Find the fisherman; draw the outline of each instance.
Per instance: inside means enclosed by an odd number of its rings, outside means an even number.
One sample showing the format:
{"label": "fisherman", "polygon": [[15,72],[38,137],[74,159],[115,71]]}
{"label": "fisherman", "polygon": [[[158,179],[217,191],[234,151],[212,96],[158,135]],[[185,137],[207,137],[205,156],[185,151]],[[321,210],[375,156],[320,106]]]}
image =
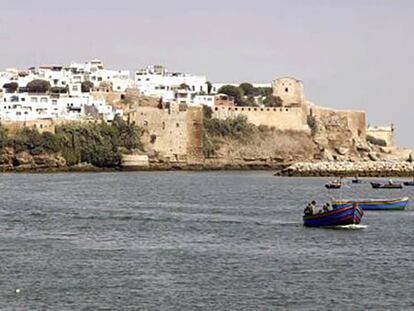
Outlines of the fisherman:
{"label": "fisherman", "polygon": [[326,204],[326,207],[328,212],[333,210],[333,209],[329,202]]}
{"label": "fisherman", "polygon": [[313,200],[311,203],[311,215],[315,215],[317,211],[316,204],[317,203]]}
{"label": "fisherman", "polygon": [[329,203],[325,203],[327,204],[324,204],[323,208],[323,212],[328,212],[328,207]]}
{"label": "fisherman", "polygon": [[307,216],[311,215],[311,205],[309,202],[308,204],[304,210],[304,215]]}

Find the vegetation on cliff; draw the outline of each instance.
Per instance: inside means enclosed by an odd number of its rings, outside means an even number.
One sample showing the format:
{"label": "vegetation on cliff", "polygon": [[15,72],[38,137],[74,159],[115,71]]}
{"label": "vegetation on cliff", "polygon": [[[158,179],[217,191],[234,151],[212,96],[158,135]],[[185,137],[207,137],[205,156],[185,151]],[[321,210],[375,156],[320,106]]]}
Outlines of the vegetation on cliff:
{"label": "vegetation on cliff", "polygon": [[317,152],[316,147],[310,135],[303,132],[289,131],[282,131],[266,126],[256,126],[248,122],[247,118],[242,115],[233,118],[229,118],[222,120],[211,118],[211,112],[209,108],[205,107],[204,112],[203,151],[204,158],[243,159],[251,159],[276,158],[285,160],[313,158],[315,153]]}
{"label": "vegetation on cliff", "polygon": [[67,164],[72,165],[78,164],[82,162],[86,162],[99,167],[113,167],[119,165],[121,153],[126,153],[134,149],[142,149],[142,145],[140,139],[142,131],[139,127],[134,124],[129,124],[120,118],[116,118],[111,125],[105,123],[93,124],[68,124],[57,127],[55,134],[47,132],[41,133],[35,129],[24,128],[17,133],[13,135],[8,132],[6,128],[0,125],[0,149],[8,148],[12,149],[14,153],[25,152],[33,156],[43,154],[61,154],[65,159]]}
{"label": "vegetation on cliff", "polygon": [[241,106],[257,106],[262,104],[267,107],[278,107],[282,106],[282,101],[280,97],[273,96],[272,88],[264,87],[254,87],[251,83],[244,82],[238,86],[230,85],[225,85],[221,87],[218,91],[218,93],[222,93],[234,97],[236,105]]}

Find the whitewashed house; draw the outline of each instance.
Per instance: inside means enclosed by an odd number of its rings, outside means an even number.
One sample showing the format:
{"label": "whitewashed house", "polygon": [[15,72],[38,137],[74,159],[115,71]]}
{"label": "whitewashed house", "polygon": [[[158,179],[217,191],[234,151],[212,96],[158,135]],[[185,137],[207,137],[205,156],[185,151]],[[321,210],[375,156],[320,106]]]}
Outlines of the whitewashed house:
{"label": "whitewashed house", "polygon": [[201,93],[208,93],[207,79],[203,76],[197,76],[189,74],[176,72],[168,72],[165,67],[158,65],[153,65],[135,72],[135,79],[136,85],[140,92],[145,95],[163,98],[165,100],[175,100],[177,91],[183,83],[188,86],[191,96]]}

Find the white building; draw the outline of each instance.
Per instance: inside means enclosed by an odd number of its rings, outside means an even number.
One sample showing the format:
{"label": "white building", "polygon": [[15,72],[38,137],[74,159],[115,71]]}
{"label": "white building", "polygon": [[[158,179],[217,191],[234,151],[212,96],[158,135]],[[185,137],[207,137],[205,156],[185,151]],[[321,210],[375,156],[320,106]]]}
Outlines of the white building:
{"label": "white building", "polygon": [[193,104],[196,105],[205,105],[210,107],[214,106],[215,100],[215,95],[196,95],[193,99]]}
{"label": "white building", "polygon": [[165,100],[174,100],[176,97],[177,90],[184,84],[188,86],[191,96],[201,93],[208,94],[207,78],[203,76],[197,76],[184,73],[172,72],[168,72],[164,66],[154,65],[141,70],[136,71],[135,78],[136,85],[142,94],[150,96],[163,98]]}
{"label": "white building", "polygon": [[1,98],[0,111],[0,120],[11,121],[26,121],[48,119],[79,120],[86,116],[85,111],[86,107],[93,106],[97,108],[98,114],[108,121],[112,120],[117,113],[122,114],[118,109],[117,111],[111,106],[106,104],[104,100],[95,100],[89,93],[81,97],[76,97],[64,94],[56,95],[21,93],[5,93]]}

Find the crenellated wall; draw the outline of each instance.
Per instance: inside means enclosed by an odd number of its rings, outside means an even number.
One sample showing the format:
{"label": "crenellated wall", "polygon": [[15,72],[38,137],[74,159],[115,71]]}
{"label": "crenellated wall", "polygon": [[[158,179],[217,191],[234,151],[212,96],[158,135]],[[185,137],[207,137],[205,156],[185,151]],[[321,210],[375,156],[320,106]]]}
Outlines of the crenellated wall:
{"label": "crenellated wall", "polygon": [[213,109],[213,113],[212,117],[224,120],[229,117],[235,117],[239,115],[243,115],[246,116],[249,122],[257,126],[264,125],[280,130],[289,130],[310,132],[307,122],[306,110],[300,107],[293,107],[289,108],[285,107],[270,108],[250,107],[222,107],[215,106]]}

